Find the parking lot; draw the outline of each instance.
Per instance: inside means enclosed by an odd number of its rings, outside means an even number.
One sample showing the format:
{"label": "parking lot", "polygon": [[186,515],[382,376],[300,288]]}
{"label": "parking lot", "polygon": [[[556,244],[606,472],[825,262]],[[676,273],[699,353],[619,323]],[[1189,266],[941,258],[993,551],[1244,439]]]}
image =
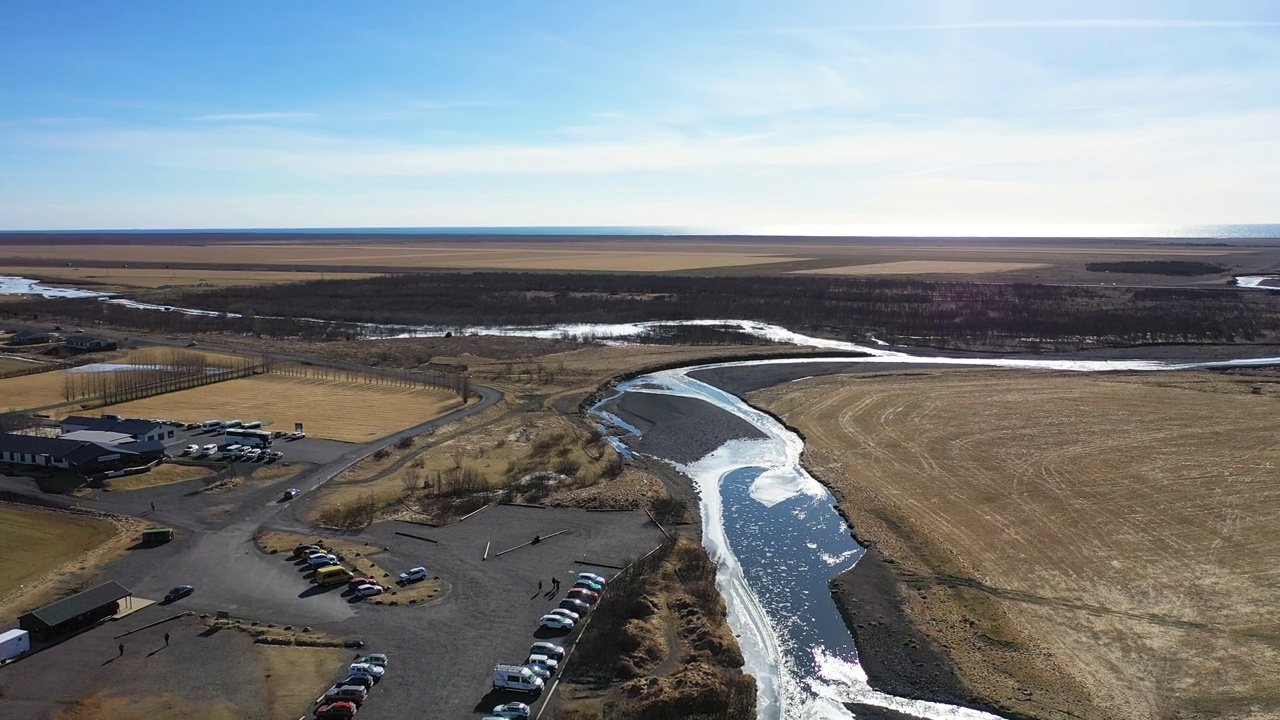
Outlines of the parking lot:
{"label": "parking lot", "polygon": [[[387,675],[376,687],[358,716],[370,720],[417,720],[427,708],[435,717],[479,717],[500,703],[516,700],[541,708],[542,698],[492,690],[492,670],[497,663],[522,663],[532,642],[544,638],[568,647],[579,633],[539,632],[538,619],[562,600],[578,572],[589,571],[611,578],[616,568],[576,564],[575,560],[622,566],[660,543],[662,535],[643,513],[493,506],[462,522],[439,528],[399,522],[381,523],[342,540],[368,542],[387,549],[371,557],[392,573],[423,565],[445,582],[440,598],[412,606],[376,606],[344,597],[345,585],[319,592],[286,554],[261,554],[241,527],[256,523],[253,519],[178,537],[171,544],[128,552],[105,573],[144,598],[158,599],[173,585],[192,583],[197,591],[171,606],[147,608],[126,620],[89,631],[85,636],[116,633],[140,616],[154,620],[182,610],[213,614],[221,611],[260,622],[312,627],[315,632],[364,641],[364,652],[386,652],[391,659]],[[109,682],[100,670],[115,644],[74,638],[0,672],[0,686],[8,690],[14,681],[41,667],[58,667],[57,677],[86,675],[114,688],[125,683],[129,697],[185,693],[194,681],[183,672],[169,672],[156,662],[140,667],[146,679],[122,675]],[[42,700],[37,694],[23,693],[27,717],[57,717],[37,712],[37,707],[53,708],[58,697],[75,697],[74,683]],[[345,665],[339,664],[309,691],[313,700],[337,679]],[[496,553],[529,542],[535,534],[547,539],[498,557]],[[130,669],[137,659],[127,654],[114,670]],[[560,594],[547,596],[553,576],[562,581]],[[179,653],[166,650],[158,654],[176,662]],[[396,534],[398,531],[429,538],[436,543]],[[195,654],[187,662],[204,662]],[[482,559],[488,543],[489,560]]]}
{"label": "parking lot", "polygon": [[[348,443],[309,437],[296,440],[281,438],[274,439],[271,449],[284,453],[283,461],[305,462],[320,465],[334,460],[359,446]],[[207,431],[197,427],[192,429],[181,428],[176,430],[174,438],[165,442],[166,452],[174,456],[181,456],[183,448],[192,444],[202,446],[209,444],[217,444],[220,449],[236,441],[212,431]],[[211,457],[197,458],[210,461],[220,461],[219,455],[215,454]]]}

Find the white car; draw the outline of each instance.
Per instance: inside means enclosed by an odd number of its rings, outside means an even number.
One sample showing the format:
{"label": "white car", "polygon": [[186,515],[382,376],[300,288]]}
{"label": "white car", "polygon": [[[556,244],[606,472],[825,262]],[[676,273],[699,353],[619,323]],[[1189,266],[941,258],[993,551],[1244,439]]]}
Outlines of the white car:
{"label": "white car", "polygon": [[322,553],[308,557],[307,562],[309,566],[317,568],[330,565],[336,565],[339,563],[335,555]]}
{"label": "white car", "polygon": [[528,704],[517,702],[511,702],[496,706],[490,714],[491,717],[505,718],[511,720],[523,720],[529,717],[530,713],[530,708]]}
{"label": "white car", "polygon": [[551,673],[549,669],[534,663],[527,663],[522,666],[530,670],[535,675],[540,678],[545,682],[549,680]]}
{"label": "white car", "polygon": [[529,650],[530,655],[543,655],[558,660],[563,659],[566,653],[565,648],[559,645],[552,643],[543,641],[539,641],[532,644]]}
{"label": "white car", "polygon": [[195,454],[200,452],[200,446],[193,444],[185,447],[182,452],[183,455],[188,455]]}
{"label": "white car", "polygon": [[358,586],[355,590],[356,594],[361,597],[370,597],[382,594],[384,589],[379,585],[373,584],[365,584]]}
{"label": "white car", "polygon": [[575,625],[574,620],[557,614],[549,614],[543,616],[540,620],[540,626],[545,628],[554,629],[572,629]]}
{"label": "white car", "polygon": [[388,656],[385,654],[379,653],[375,653],[363,657],[355,662],[374,665],[384,668],[388,665]]}
{"label": "white car", "polygon": [[348,672],[352,674],[362,674],[370,676],[376,679],[380,679],[385,673],[385,668],[381,666],[365,662],[356,662],[349,665]]}
{"label": "white car", "polygon": [[423,580],[428,576],[426,568],[419,566],[399,574],[398,579],[399,583],[408,583]]}
{"label": "white car", "polygon": [[548,612],[549,615],[558,615],[567,618],[575,623],[582,618],[579,614],[564,608],[556,608]]}
{"label": "white car", "polygon": [[262,455],[261,451],[257,449],[250,449],[241,456],[242,459],[251,462],[255,462],[261,459]]}
{"label": "white car", "polygon": [[550,672],[554,673],[558,668],[559,664],[558,660],[544,655],[536,654],[531,654],[526,660],[525,664],[539,664],[547,668]]}
{"label": "white car", "polygon": [[578,581],[585,580],[596,583],[602,586],[607,585],[607,580],[602,576],[591,573],[580,573],[576,576]]}
{"label": "white car", "polygon": [[210,455],[218,450],[218,445],[213,443],[202,446],[201,453],[205,455]]}
{"label": "white car", "polygon": [[302,439],[306,437],[306,433],[300,431],[289,434],[289,440],[295,440]]}

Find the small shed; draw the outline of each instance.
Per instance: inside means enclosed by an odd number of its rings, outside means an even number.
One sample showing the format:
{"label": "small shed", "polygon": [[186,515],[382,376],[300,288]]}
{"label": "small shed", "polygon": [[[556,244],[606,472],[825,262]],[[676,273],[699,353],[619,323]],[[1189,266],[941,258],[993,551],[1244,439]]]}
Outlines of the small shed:
{"label": "small shed", "polygon": [[78,630],[110,617],[118,612],[120,600],[131,596],[132,592],[113,580],[23,615],[19,619],[20,628],[29,632],[39,641]]}

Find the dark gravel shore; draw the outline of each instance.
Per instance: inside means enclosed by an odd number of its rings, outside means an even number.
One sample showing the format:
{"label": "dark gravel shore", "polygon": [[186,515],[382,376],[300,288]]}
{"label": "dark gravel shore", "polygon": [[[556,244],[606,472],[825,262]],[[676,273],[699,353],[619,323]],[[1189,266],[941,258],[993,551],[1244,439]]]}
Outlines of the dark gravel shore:
{"label": "dark gravel shore", "polygon": [[[834,579],[830,584],[833,598],[856,642],[860,661],[873,688],[895,695],[960,705],[971,704],[975,700],[957,675],[948,655],[912,624],[903,611],[899,585],[891,568],[874,548],[870,548],[853,568]],[[858,717],[864,717],[863,710],[859,708]],[[896,713],[887,717],[906,717]]]}
{"label": "dark gravel shore", "polygon": [[704,401],[669,395],[633,391],[611,401],[604,408],[640,429],[643,433],[642,440],[631,444],[632,450],[683,464],[695,462],[730,440],[740,438],[763,438],[763,434],[747,422]]}

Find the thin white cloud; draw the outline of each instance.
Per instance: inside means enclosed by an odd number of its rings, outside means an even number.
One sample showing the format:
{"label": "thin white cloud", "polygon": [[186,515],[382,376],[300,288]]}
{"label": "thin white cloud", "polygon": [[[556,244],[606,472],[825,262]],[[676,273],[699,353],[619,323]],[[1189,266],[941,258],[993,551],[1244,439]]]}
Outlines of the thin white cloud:
{"label": "thin white cloud", "polygon": [[749,30],[742,34],[761,35],[780,35],[843,32],[916,31],[984,30],[1200,30],[1269,29],[1280,28],[1280,21],[1254,20],[1216,20],[1137,18],[1065,18],[1061,19],[1031,19],[985,20],[958,22],[870,25],[778,27]]}
{"label": "thin white cloud", "polygon": [[223,121],[258,121],[304,119],[317,117],[315,113],[305,112],[255,112],[253,113],[234,113],[212,114],[197,116],[191,119],[198,121],[218,122]]}

